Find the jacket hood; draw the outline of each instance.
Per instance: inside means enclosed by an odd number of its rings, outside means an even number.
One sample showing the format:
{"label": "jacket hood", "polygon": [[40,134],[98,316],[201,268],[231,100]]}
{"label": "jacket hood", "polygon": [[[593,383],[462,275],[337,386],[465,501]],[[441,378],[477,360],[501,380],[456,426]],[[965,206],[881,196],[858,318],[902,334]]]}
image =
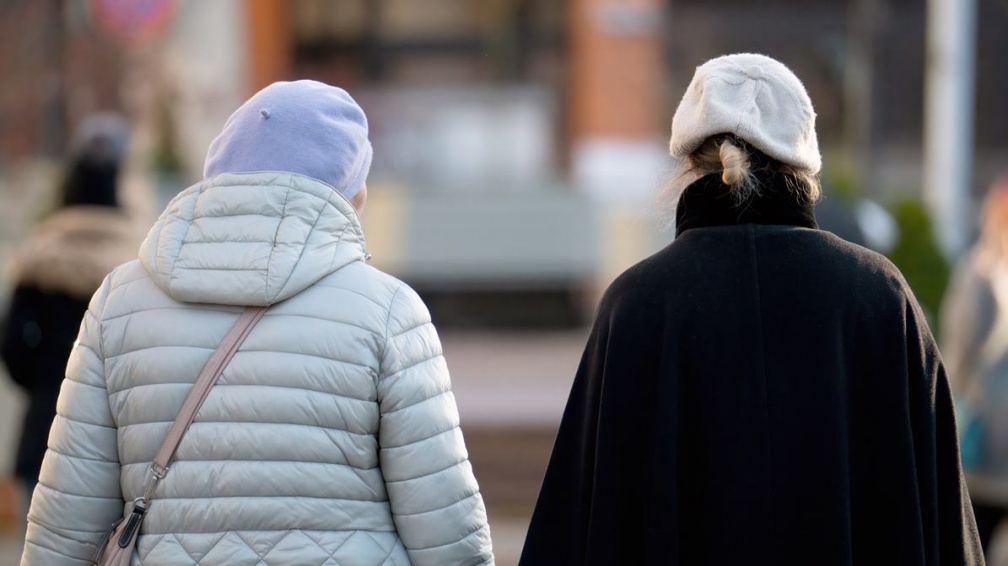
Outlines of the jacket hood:
{"label": "jacket hood", "polygon": [[11,266],[13,279],[17,285],[34,286],[48,292],[61,292],[86,302],[100,286],[105,276],[117,266],[136,258],[137,245],[143,237],[142,228],[119,209],[95,206],[74,206],[59,210],[34,227],[16,253]]}
{"label": "jacket hood", "polygon": [[352,262],[366,259],[363,235],[356,212],[348,201],[325,183],[299,174],[280,172],[223,173],[191,186],[172,200],[151,229],[140,250],[140,261],[153,280],[170,296],[178,301],[235,305],[269,305],[293,296],[327,275]]}

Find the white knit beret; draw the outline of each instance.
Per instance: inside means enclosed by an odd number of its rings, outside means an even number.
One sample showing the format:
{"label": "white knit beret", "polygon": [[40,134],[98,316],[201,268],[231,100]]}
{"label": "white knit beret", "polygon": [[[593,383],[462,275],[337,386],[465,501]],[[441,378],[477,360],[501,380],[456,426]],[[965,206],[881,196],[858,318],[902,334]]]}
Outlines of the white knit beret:
{"label": "white knit beret", "polygon": [[673,117],[669,149],[676,163],[676,177],[684,174],[689,168],[687,156],[699,148],[707,138],[720,134],[734,134],[771,158],[811,174],[817,174],[822,166],[815,128],[815,113],[810,99],[801,81],[784,64],[764,55],[744,53],[723,56],[711,60],[698,67]]}

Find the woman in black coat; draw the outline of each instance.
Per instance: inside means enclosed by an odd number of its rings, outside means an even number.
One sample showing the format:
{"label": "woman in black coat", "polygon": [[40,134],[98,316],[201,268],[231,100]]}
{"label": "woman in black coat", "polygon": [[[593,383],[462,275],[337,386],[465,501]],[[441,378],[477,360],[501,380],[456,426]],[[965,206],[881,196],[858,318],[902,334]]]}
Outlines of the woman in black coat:
{"label": "woman in black coat", "polygon": [[85,119],[79,128],[60,194],[60,207],[34,228],[14,253],[13,270],[14,289],[2,331],[0,355],[11,377],[27,394],[28,404],[15,460],[15,476],[30,492],[36,483],[47,444],[49,429],[56,412],[56,403],[69,355],[91,297],[111,268],[136,256],[141,234],[119,206],[117,195],[118,176],[127,133],[125,122],[116,115],[96,114]]}
{"label": "woman in black coat", "polygon": [[819,157],[812,105],[801,82],[783,64],[761,55],[743,54],[717,58],[699,67],[673,119],[670,149],[687,187],[678,198],[675,242],[622,274],[605,293],[576,377],[523,550],[521,565],[628,564],[983,564],[983,559],[961,471],[952,401],[944,367],[919,305],[898,270],[882,256],[818,230],[811,205],[819,198]]}

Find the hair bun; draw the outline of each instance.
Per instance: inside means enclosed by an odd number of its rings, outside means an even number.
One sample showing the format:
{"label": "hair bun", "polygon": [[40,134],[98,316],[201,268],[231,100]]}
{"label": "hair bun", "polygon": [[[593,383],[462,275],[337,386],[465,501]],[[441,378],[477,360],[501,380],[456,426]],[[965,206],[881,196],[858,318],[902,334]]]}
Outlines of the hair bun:
{"label": "hair bun", "polygon": [[719,153],[723,168],[722,180],[726,185],[733,186],[737,185],[747,179],[750,174],[750,161],[746,152],[732,143],[728,140],[724,140],[720,145],[719,149]]}

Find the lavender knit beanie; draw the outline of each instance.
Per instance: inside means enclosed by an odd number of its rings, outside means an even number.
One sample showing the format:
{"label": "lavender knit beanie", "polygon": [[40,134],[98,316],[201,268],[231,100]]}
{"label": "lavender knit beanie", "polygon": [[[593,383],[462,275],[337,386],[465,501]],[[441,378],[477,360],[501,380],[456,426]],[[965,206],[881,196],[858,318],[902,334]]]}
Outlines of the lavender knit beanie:
{"label": "lavender knit beanie", "polygon": [[368,125],[363,111],[346,91],[311,79],[291,82],[276,82],[255,94],[230,116],[221,132],[210,145],[205,162],[204,176],[208,178],[224,173],[264,171],[284,171],[302,174],[327,183],[349,200],[362,188],[368,174],[372,159],[372,148],[368,138]]}

